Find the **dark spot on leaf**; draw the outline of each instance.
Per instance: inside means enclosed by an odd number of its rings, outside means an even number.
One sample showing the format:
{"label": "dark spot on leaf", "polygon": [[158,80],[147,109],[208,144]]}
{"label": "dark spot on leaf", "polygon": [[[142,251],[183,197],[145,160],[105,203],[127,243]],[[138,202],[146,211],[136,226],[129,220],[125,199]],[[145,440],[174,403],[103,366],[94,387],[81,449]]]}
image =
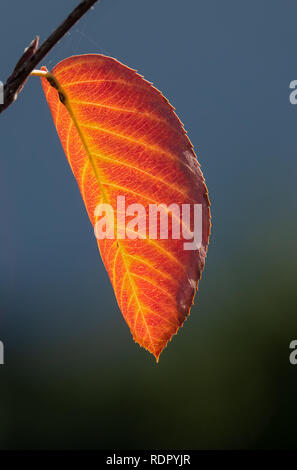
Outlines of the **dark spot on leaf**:
{"label": "dark spot on leaf", "polygon": [[47,81],[48,81],[50,85],[56,89],[58,89],[58,86],[55,80],[51,77],[47,77]]}
{"label": "dark spot on leaf", "polygon": [[59,98],[62,104],[65,104],[66,100],[66,99],[65,95],[61,92],[58,92]]}

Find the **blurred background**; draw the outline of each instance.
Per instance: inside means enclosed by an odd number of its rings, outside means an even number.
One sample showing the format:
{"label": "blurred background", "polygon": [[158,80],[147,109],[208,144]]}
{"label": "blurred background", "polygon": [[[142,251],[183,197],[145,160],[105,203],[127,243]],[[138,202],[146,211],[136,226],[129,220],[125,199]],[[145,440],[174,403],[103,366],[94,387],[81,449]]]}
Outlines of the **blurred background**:
{"label": "blurred background", "polygon": [[[76,184],[59,141],[38,78],[31,77],[16,103],[1,115],[0,204],[0,337],[5,346],[5,365],[0,367],[0,449],[272,449],[297,448],[297,367],[289,363],[289,344],[297,335],[297,213],[297,107],[289,103],[289,83],[297,78],[296,53],[296,26],[297,4],[296,0],[252,0],[248,2],[235,0],[103,0],[83,18],[46,58],[42,64],[50,69],[59,61],[73,54],[100,53],[114,57],[137,70],[163,92],[176,109],[197,151],[210,194],[213,226],[206,266],[190,318],[162,354],[158,366],[152,356],[135,344],[118,308],[111,285],[99,256],[95,238]],[[44,40],[78,2],[70,0],[46,2],[32,0],[11,2],[4,0],[1,4],[0,52],[1,68],[0,78],[4,83],[24,49],[37,34]]]}

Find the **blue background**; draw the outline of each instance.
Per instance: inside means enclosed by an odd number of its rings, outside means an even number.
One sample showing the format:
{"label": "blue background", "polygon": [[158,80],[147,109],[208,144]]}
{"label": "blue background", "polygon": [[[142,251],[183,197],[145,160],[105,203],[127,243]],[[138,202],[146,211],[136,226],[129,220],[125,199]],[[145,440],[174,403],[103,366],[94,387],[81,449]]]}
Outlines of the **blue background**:
{"label": "blue background", "polygon": [[[0,204],[0,338],[5,344],[5,365],[0,367],[0,449],[50,448],[197,449],[226,448],[296,448],[297,368],[289,363],[289,343],[297,337],[297,261],[296,238],[297,107],[289,103],[289,83],[297,77],[296,52],[296,26],[297,4],[296,0],[206,0],[102,0],[60,42],[41,64],[51,68],[59,61],[73,54],[100,53],[111,56],[136,69],[163,92],[176,109],[196,149],[208,187],[212,204],[213,227],[206,267],[191,316],[161,356],[158,366],[153,357],[135,344],[117,306],[113,291],[97,250],[96,243],[82,200],[58,139],[38,78],[30,78],[18,100],[1,115]],[[46,2],[32,0],[11,2],[1,1],[0,56],[1,70],[0,79],[4,82],[24,49],[38,33],[43,41],[78,2],[69,0]]]}

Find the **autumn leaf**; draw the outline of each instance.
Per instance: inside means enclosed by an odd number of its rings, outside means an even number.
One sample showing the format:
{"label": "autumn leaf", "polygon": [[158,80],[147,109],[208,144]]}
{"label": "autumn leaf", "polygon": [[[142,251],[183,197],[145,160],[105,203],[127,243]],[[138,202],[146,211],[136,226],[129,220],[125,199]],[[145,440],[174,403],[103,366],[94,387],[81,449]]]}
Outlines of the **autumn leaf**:
{"label": "autumn leaf", "polygon": [[[141,204],[149,216],[149,205],[169,204],[200,205],[202,209],[202,242],[199,249],[184,250],[185,239],[172,239],[173,228],[169,227],[169,235],[167,239],[149,237],[131,238],[118,236],[122,228],[117,219],[114,238],[97,239],[100,253],[114,289],[118,304],[136,342],[151,352],[158,360],[160,353],[188,316],[204,266],[210,231],[210,213],[207,189],[193,148],[173,108],[157,89],[131,69],[112,58],[94,54],[71,57],[62,61],[47,76],[43,67],[42,85],[56,128],[69,163],[79,186],[91,223],[95,228],[99,219],[96,209],[100,203],[108,204],[116,211],[119,196],[124,197],[126,206]],[[160,229],[160,220],[156,223]]]}

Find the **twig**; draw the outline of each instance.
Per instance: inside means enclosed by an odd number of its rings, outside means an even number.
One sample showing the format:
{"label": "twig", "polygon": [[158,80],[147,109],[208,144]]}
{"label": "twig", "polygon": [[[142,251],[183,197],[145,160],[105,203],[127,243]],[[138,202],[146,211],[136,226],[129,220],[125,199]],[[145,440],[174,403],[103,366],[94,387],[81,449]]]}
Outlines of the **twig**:
{"label": "twig", "polygon": [[43,43],[38,49],[38,37],[36,37],[25,51],[17,63],[13,72],[7,80],[4,86],[4,104],[0,104],[0,113],[13,103],[22,89],[31,72],[46,55],[69,30],[74,24],[99,0],[83,0],[69,15],[65,20]]}

